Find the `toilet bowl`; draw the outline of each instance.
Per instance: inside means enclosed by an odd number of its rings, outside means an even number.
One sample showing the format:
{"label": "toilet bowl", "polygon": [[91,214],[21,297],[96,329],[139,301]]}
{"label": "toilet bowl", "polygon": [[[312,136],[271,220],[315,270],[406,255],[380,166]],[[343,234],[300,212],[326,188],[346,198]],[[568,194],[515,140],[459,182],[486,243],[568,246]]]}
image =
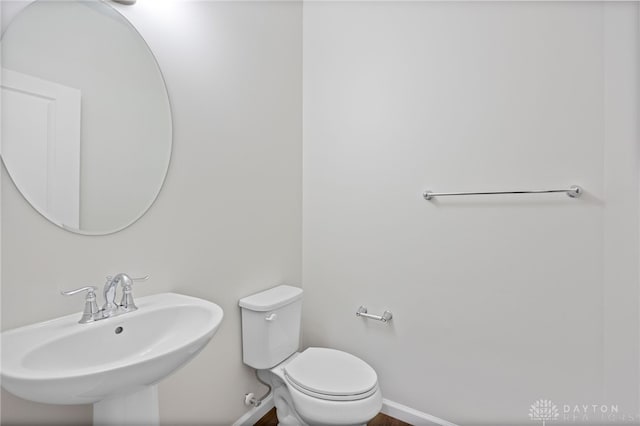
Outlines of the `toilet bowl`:
{"label": "toilet bowl", "polygon": [[[376,372],[366,363],[353,355],[333,349],[311,347],[300,353],[296,353],[279,365],[269,370],[279,420],[282,425],[306,424],[317,425],[362,425],[372,418],[380,411],[382,404],[382,396],[378,385]],[[285,419],[281,412],[290,414],[293,419]]]}
{"label": "toilet bowl", "polygon": [[258,369],[260,376],[272,386],[274,401],[280,425],[363,425],[377,414],[382,406],[382,397],[375,370],[364,361],[353,355],[336,349],[312,347],[298,353],[302,290],[296,287],[279,286],[269,290],[241,299],[243,339],[243,359],[246,364]]}

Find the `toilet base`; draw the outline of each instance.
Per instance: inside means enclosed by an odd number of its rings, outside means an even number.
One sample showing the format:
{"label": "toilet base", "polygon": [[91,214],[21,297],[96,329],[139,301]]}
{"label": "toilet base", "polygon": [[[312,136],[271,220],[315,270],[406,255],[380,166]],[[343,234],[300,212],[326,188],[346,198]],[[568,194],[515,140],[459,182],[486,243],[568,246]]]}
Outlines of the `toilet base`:
{"label": "toilet base", "polygon": [[298,425],[303,426],[309,426],[296,412],[293,408],[293,405],[289,394],[285,386],[279,386],[274,388],[273,395],[274,404],[276,409],[276,413],[278,420],[278,426],[294,426]]}

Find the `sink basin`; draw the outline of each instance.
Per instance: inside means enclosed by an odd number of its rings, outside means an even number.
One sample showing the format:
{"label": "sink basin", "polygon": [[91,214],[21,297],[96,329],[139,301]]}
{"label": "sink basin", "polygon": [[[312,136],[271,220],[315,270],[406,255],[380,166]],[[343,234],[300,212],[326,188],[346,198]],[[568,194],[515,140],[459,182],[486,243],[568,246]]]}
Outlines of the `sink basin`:
{"label": "sink basin", "polygon": [[145,391],[158,382],[191,360],[210,340],[222,321],[223,311],[218,305],[198,298],[172,293],[164,293],[137,299],[138,311],[87,324],[78,324],[79,313],[3,332],[2,336],[1,380],[3,388],[24,399],[51,404],[79,404],[98,403]]}

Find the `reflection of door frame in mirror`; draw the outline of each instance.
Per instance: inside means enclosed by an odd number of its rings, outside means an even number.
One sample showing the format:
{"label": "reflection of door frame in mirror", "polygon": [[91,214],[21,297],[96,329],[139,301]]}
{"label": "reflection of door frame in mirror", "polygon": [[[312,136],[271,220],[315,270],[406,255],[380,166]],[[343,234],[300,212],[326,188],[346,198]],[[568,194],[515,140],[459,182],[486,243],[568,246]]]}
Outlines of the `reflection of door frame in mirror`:
{"label": "reflection of door frame in mirror", "polygon": [[[22,187],[18,186],[23,194],[30,194],[29,202],[42,214],[46,211],[49,219],[61,226],[72,229],[80,229],[80,164],[81,94],[80,90],[3,68],[1,84],[2,94],[2,144],[0,149],[4,164],[15,183],[20,182]],[[8,170],[8,164],[23,164],[6,159],[27,157],[29,166],[24,170]],[[25,182],[35,190],[24,191]],[[9,145],[5,142],[18,139],[20,142]],[[11,118],[4,116],[11,113]]]}

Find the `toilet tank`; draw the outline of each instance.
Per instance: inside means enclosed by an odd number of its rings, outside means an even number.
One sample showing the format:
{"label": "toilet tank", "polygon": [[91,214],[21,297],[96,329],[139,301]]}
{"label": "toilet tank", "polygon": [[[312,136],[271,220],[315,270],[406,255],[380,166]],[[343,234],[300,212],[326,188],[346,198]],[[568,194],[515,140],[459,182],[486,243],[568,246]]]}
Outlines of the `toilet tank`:
{"label": "toilet tank", "polygon": [[302,299],[302,289],[285,285],[281,285],[243,298],[238,302],[242,312],[242,332],[243,362],[256,369],[267,369],[275,366],[297,351],[299,347]]}

